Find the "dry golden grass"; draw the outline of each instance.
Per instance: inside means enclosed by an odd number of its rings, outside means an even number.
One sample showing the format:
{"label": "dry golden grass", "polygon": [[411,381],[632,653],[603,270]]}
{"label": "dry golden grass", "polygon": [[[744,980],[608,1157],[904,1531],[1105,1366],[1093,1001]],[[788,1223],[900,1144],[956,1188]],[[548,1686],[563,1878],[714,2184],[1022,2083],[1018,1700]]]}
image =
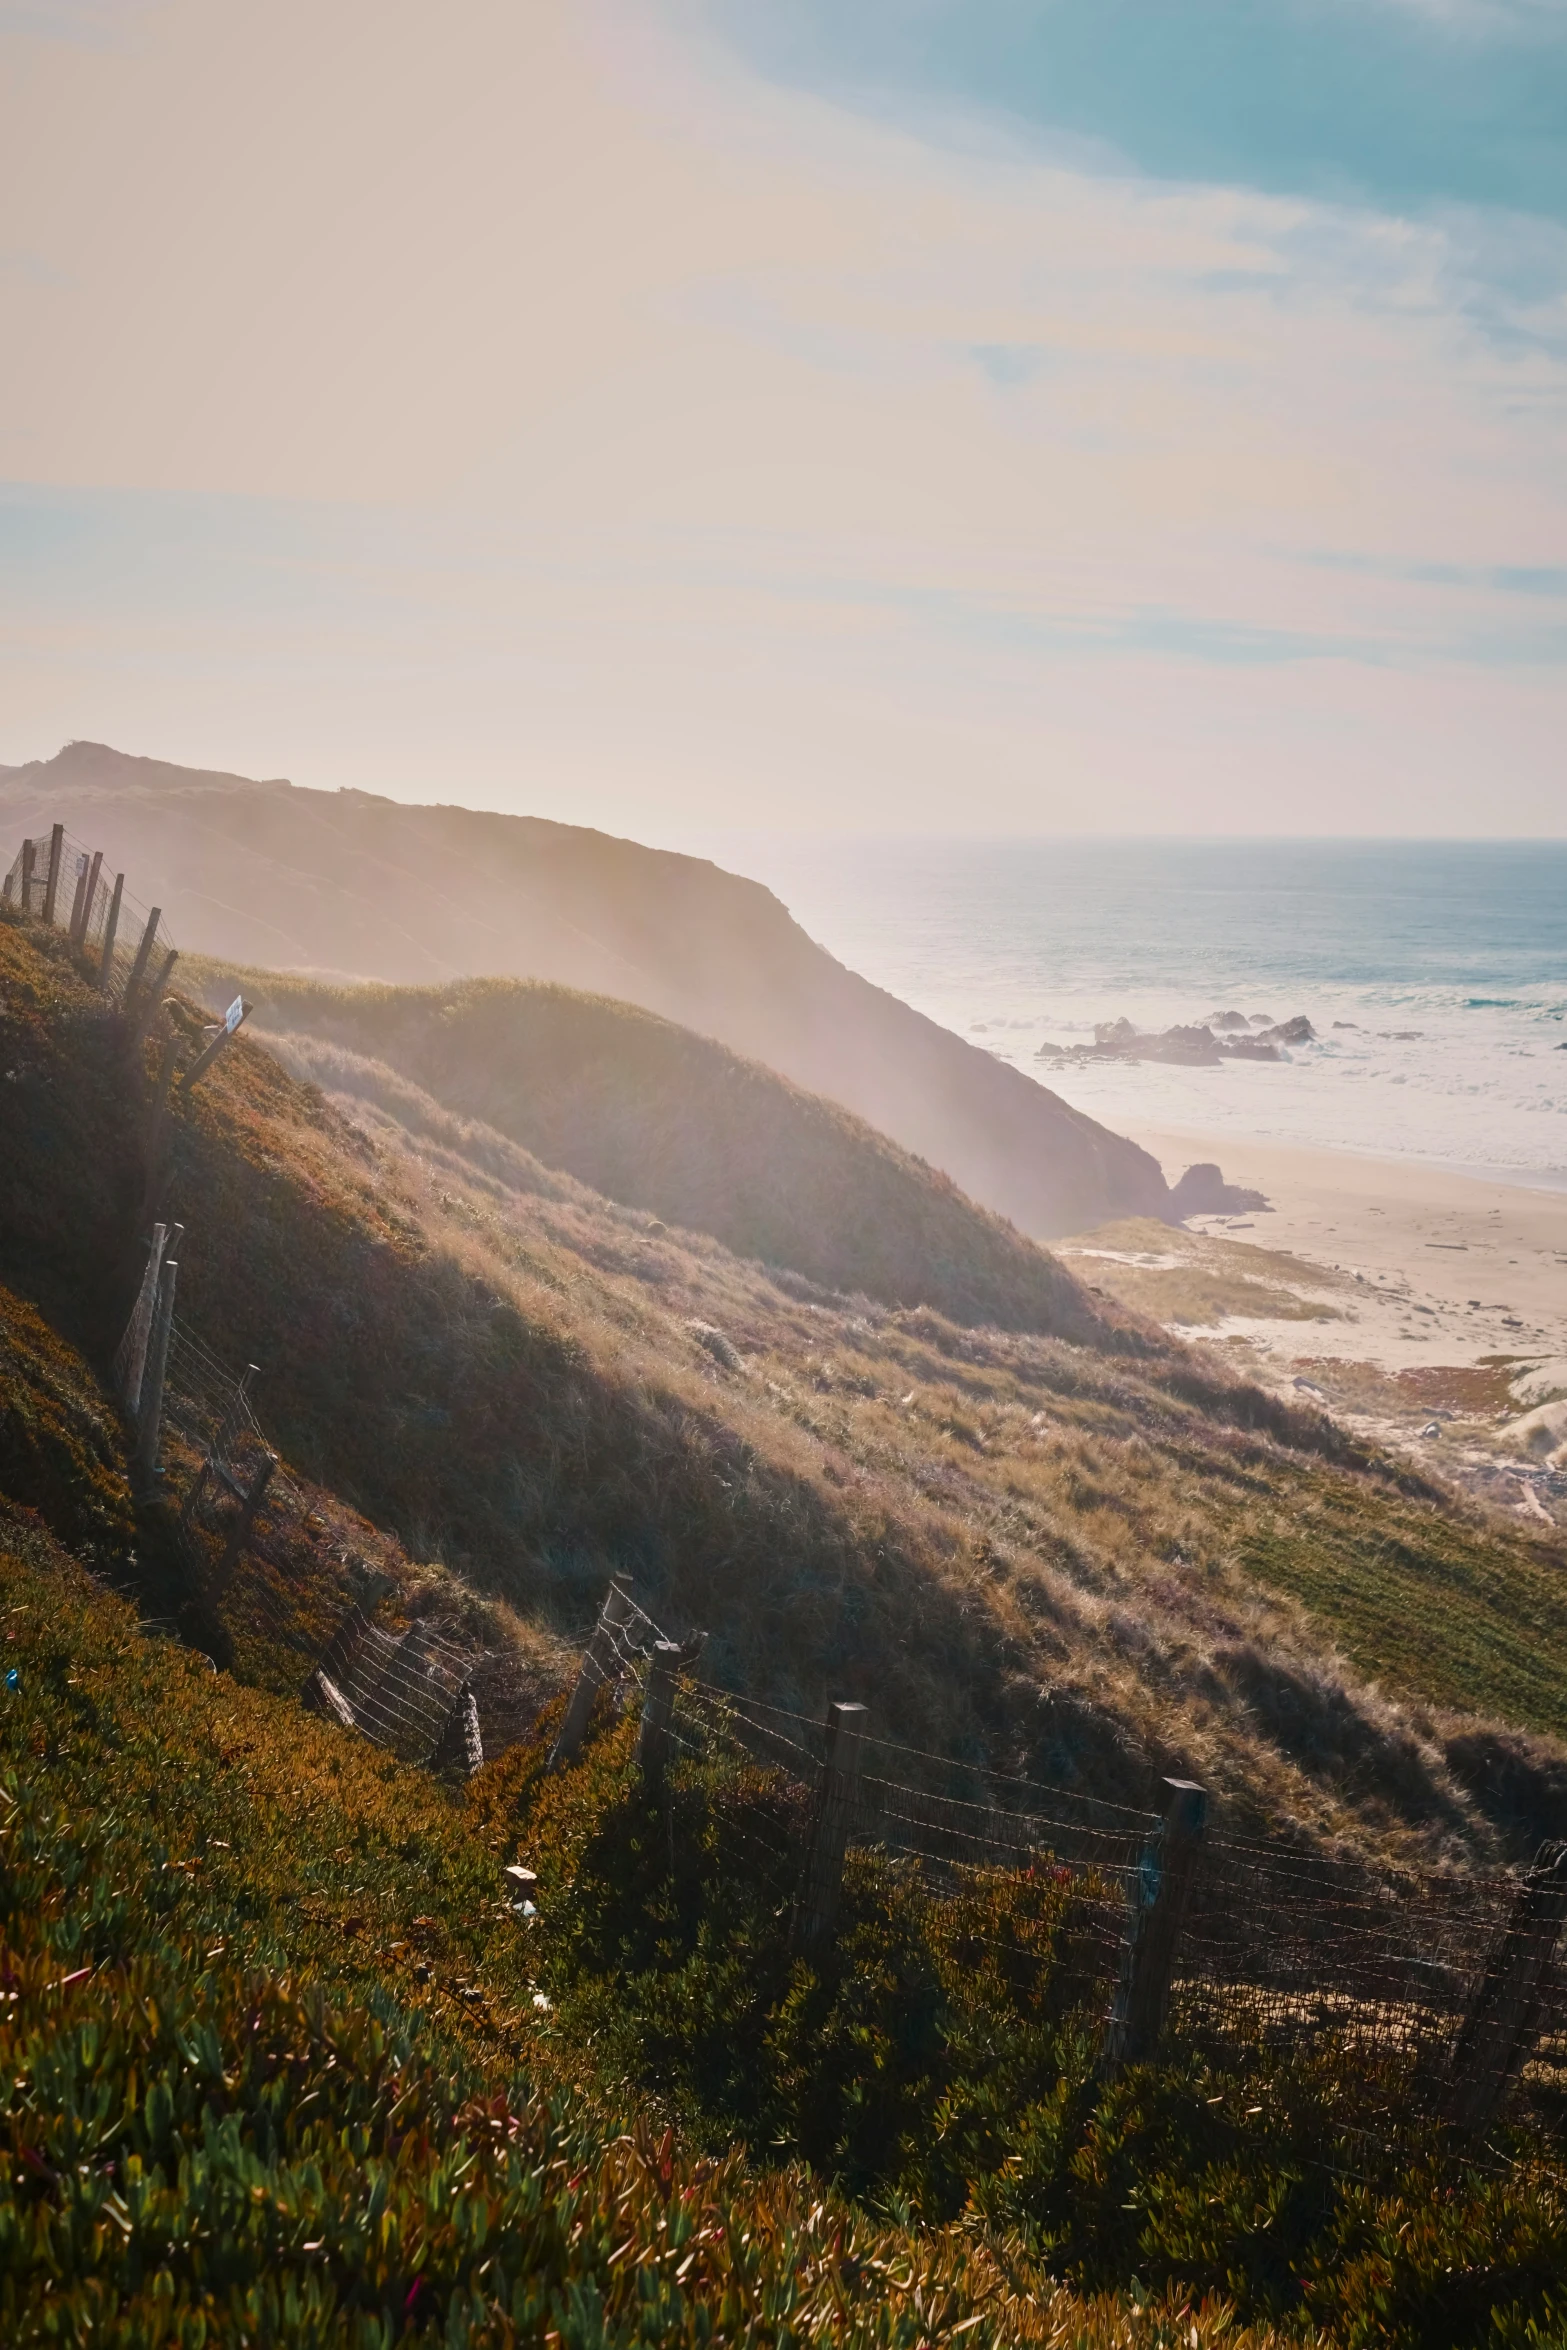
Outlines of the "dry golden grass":
{"label": "dry golden grass", "polygon": [[329,1102],[242,1039],[176,1118],[175,1198],[190,1231],[181,1272],[184,1308],[216,1352],[263,1365],[258,1408],[294,1466],[394,1533],[407,1550],[504,1601],[547,1642],[590,1619],[611,1568],[624,1568],[668,1628],[706,1627],[711,1671],[810,1712],[830,1696],[864,1697],[884,1732],[940,1754],[1147,1803],[1171,1769],[1204,1779],[1232,1819],[1389,1849],[1487,1859],[1542,1832],[1556,1749],[1510,1748],[1506,1810],[1472,1757],[1525,1730],[1549,1741],[1567,1731],[1567,1612],[1558,1547],[1494,1525],[1309,1412],[1291,1409],[1155,1333],[1142,1359],[883,1305],[778,1274],[538,1167],[508,1139],[414,1095]]}
{"label": "dry golden grass", "polygon": [[[1352,1454],[1309,1416],[1279,1413],[1275,1435],[1245,1424],[1261,1400],[1178,1352],[1140,1369],[1050,1339],[982,1331],[825,1293],[797,1295],[722,1248],[561,1186],[517,1189],[475,1162],[504,1163],[477,1129],[436,1147],[362,1101],[342,1104],[377,1154],[377,1184],[475,1293],[505,1299],[646,1421],[681,1428],[709,1464],[700,1497],[688,1485],[690,1463],[644,1461],[644,1534],[664,1521],[663,1476],[687,1508],[685,1544],[641,1544],[643,1591],[670,1618],[710,1628],[714,1668],[736,1683],[813,1710],[828,1693],[867,1697],[891,1732],[925,1746],[1146,1799],[1161,1768],[1189,1769],[1270,1823],[1450,1852],[1495,1850],[1495,1832],[1445,1757],[1461,1727],[1440,1717],[1486,1710],[1545,1729],[1567,1718],[1518,1601],[1523,1590],[1554,1620],[1555,1574],[1528,1542],[1498,1540]],[[1400,1617],[1414,1592],[1456,1599],[1469,1619],[1439,1656]],[[811,1524],[771,1516],[780,1487],[812,1500]]]}
{"label": "dry golden grass", "polygon": [[931,1304],[958,1320],[1057,1332],[1096,1342],[1112,1336],[1124,1317],[1094,1304],[1048,1253],[965,1196],[951,1180],[834,1102],[808,1092],[712,1040],[632,1005],[540,983],[475,979],[437,988],[335,987],[285,975],[201,965],[193,978],[213,1005],[243,991],[264,1034],[286,1034],[325,1082],[381,1100],[402,1116],[414,1088],[424,1090],[449,1117],[483,1122],[554,1170],[567,1170],[601,1195],[720,1239],[739,1253],[890,1304]]}
{"label": "dry golden grass", "polygon": [[1211,1329],[1232,1318],[1292,1321],[1328,1321],[1341,1318],[1341,1310],[1324,1294],[1349,1286],[1344,1276],[1277,1251],[1143,1219],[1122,1220],[1057,1245],[1057,1253],[1090,1291],[1170,1328]]}

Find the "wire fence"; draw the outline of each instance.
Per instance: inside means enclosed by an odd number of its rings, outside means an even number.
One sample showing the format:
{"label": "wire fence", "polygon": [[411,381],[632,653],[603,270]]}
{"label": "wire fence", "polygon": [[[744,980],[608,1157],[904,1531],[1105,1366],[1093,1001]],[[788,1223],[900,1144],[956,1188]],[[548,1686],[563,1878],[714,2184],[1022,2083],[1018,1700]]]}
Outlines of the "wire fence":
{"label": "wire fence", "polygon": [[[1205,1840],[1170,1926],[1157,2014],[1189,2044],[1249,2050],[1331,2046],[1377,2065],[1448,2110],[1465,2063],[1482,2088],[1474,2111],[1489,2114],[1515,2075],[1540,2112],[1567,2112],[1567,1977],[1558,1946],[1567,1896],[1567,1856],[1529,1874],[1375,1870],[1360,1859],[1220,1834]],[[519,1699],[496,1660],[453,1623],[394,1620],[323,1495],[305,1488],[285,1468],[253,1412],[250,1370],[238,1377],[172,1314],[172,1269],[152,1261],[114,1366],[128,1412],[150,1439],[196,1599],[230,1636],[293,1657],[306,1701],[407,1760],[425,1764],[454,1749],[470,1770],[482,1758],[478,1688],[503,1721],[516,1722]],[[1170,1895],[1170,1823],[1156,1815],[967,1765],[861,1733],[852,1776],[839,1775],[826,1723],[706,1682],[688,1669],[675,1684],[660,1735],[682,1763],[727,1777],[730,1798],[712,1814],[719,1845],[796,1909],[829,1825],[834,1871],[856,1850],[880,1852],[948,1895],[995,1876],[1040,1878],[1069,1889],[1076,1993],[1114,2015],[1132,2005]],[[0,906],[63,931],[99,987],[128,1010],[156,1004],[176,959],[158,908],[144,908],[88,849],[59,827],[24,843],[0,884]],[[622,1584],[592,1630],[579,1673],[580,1722],[602,1690],[619,1706],[649,1699],[663,1631]]]}
{"label": "wire fence", "polygon": [[[1171,1955],[1165,2029],[1186,2048],[1247,2062],[1286,2050],[1328,2052],[1362,2084],[1375,2078],[1388,2107],[1377,2142],[1390,2147],[1406,2104],[1448,2119],[1462,2106],[1465,2060],[1495,2073],[1478,2100],[1488,2121],[1505,2095],[1557,2125],[1567,2105],[1567,1976],[1558,1951],[1560,1906],[1519,1936],[1530,1872],[1465,1873],[1388,1868],[1237,1835],[1205,1837]],[[846,1820],[845,1850],[876,1852],[913,1871],[939,1897],[966,1898],[998,1878],[1054,1886],[1062,1896],[1053,1912],[1000,1903],[995,1930],[976,1937],[1011,1961],[1038,1962],[1044,1946],[1062,1998],[1108,2022],[1136,1973],[1147,1920],[1158,1897],[1165,1821],[1156,1813],[949,1762],[950,1775],[985,1782],[979,1795],[949,1796],[928,1784],[938,1756],[867,1734]],[[689,1767],[727,1777],[727,1795],[707,1815],[718,1850],[786,1904],[799,1902],[832,1762],[822,1721],[685,1674],[680,1678],[666,1733],[671,1754]],[[583,1672],[624,1706],[645,1695],[658,1625],[634,1602],[628,1621],[595,1631]],[[1503,2035],[1487,2057],[1475,2047],[1476,2023],[1486,2017]]]}
{"label": "wire fence", "polygon": [[[373,1572],[344,1538],[348,1513],[292,1476],[270,1443],[250,1403],[253,1366],[237,1377],[172,1312],[172,1265],[162,1261],[163,1233],[157,1229],[140,1295],[116,1357],[115,1375],[128,1411],[144,1436],[149,1413],[158,1417],[145,1457],[158,1476],[197,1608],[230,1642],[294,1660],[293,1678],[309,1703],[408,1761],[429,1765],[435,1758],[487,1655],[458,1628],[421,1618],[401,1625],[387,1619]],[[462,1753],[465,1769],[482,1762],[482,1743],[470,1703]]]}
{"label": "wire fence", "polygon": [[160,999],[178,956],[159,909],[146,907],[124,887],[124,874],[108,872],[103,858],[57,825],[46,835],[24,840],[0,885],[0,906],[65,933],[97,984],[110,999],[129,1009],[133,1001],[155,1004]]}

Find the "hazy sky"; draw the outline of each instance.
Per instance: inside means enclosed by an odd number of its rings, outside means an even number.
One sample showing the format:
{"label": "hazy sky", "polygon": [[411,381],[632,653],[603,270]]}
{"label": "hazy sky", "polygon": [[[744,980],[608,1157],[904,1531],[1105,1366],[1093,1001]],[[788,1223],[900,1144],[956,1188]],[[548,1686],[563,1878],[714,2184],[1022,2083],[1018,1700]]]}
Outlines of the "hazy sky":
{"label": "hazy sky", "polygon": [[0,762],[49,754],[70,736],[252,773],[534,810],[671,841],[717,825],[967,830],[1564,833],[1567,820],[1567,0],[442,0],[0,1]]}

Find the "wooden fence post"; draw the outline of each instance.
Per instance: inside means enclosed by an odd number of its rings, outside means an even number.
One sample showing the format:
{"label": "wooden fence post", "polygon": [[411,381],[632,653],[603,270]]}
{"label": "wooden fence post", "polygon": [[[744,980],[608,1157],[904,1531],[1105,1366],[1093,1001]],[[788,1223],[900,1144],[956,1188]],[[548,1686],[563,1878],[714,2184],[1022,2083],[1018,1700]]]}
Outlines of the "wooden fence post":
{"label": "wooden fence post", "polygon": [[547,1766],[551,1773],[574,1761],[580,1750],[598,1688],[614,1676],[619,1650],[615,1635],[619,1628],[630,1621],[634,1610],[628,1583],[618,1575],[610,1584],[586,1652]]}
{"label": "wooden fence post", "polygon": [[481,1724],[476,1698],[471,1687],[464,1691],[462,1703],[462,1732],[467,1769],[470,1777],[482,1767],[484,1759]]}
{"label": "wooden fence post", "polygon": [[79,952],[84,950],[91,925],[92,913],[96,901],[102,862],[102,851],[97,851],[92,854],[83,889],[81,902],[74,926],[73,941]]}
{"label": "wooden fence post", "polygon": [[33,839],[25,839],[22,846],[22,860],[20,898],[21,912],[30,919],[32,912],[32,892],[35,872],[36,848]]}
{"label": "wooden fence post", "polygon": [[1161,2035],[1169,2003],[1178,1941],[1205,1832],[1207,1813],[1207,1792],[1191,1781],[1165,1779],[1168,1798],[1164,1821],[1145,1849],[1136,1884],[1122,1969],[1101,2052],[1100,2071],[1106,2074],[1151,2057]]}
{"label": "wooden fence post", "polygon": [[42,919],[47,926],[54,923],[63,850],[64,828],[62,822],[52,826]]}
{"label": "wooden fence post", "polygon": [[137,948],[122,999],[122,1007],[129,1012],[142,981],[152,949],[162,909],[153,907]]}
{"label": "wooden fence post", "polygon": [[830,1941],[835,1931],[840,1905],[845,1854],[857,1804],[868,1709],[860,1703],[836,1702],[829,1705],[826,1722],[826,1748],[813,1819],[811,1845],[791,1924],[790,1949],[806,1955]]}
{"label": "wooden fence post", "polygon": [[667,1757],[669,1728],[675,1691],[675,1676],[683,1654],[679,1644],[661,1639],[653,1647],[635,1755],[635,1759],[650,1787],[661,1786]]}
{"label": "wooden fence post", "polygon": [[1445,2098],[1447,2118],[1463,2131],[1480,2133],[1491,2123],[1532,2039],[1539,1983],[1554,1951],[1567,1910],[1567,1843],[1546,1843],[1518,1887],[1505,1933],[1486,1964],[1453,2050]]}
{"label": "wooden fence post", "polygon": [[277,1457],[269,1452],[264,1454],[253,1476],[232,1522],[214,1581],[212,1596],[214,1602],[222,1595],[250,1538],[254,1523],[277,1465]]}
{"label": "wooden fence post", "polygon": [[161,1270],[167,1241],[167,1227],[157,1222],[152,1229],[147,1261],[138,1295],[122,1344],[125,1354],[120,1387],[121,1401],[128,1417],[135,1423],[139,1417],[140,1401],[148,1344],[154,1322]]}
{"label": "wooden fence post", "polygon": [[82,920],[89,858],[83,851],[78,857],[76,878],[68,931],[69,941],[74,949],[77,943]]}
{"label": "wooden fence post", "polygon": [[124,873],[116,873],[105,925],[105,931],[101,954],[98,983],[101,990],[107,990],[111,982],[113,959],[124,887]]}
{"label": "wooden fence post", "polygon": [[189,1092],[203,1076],[230,1042],[253,1008],[250,1004],[242,1002],[240,1014],[232,1028],[224,1024],[201,1052],[196,1060],[182,1077],[180,1087],[181,1092]]}
{"label": "wooden fence post", "polygon": [[165,1257],[159,1287],[157,1309],[146,1359],[138,1421],[138,1466],[144,1486],[150,1486],[155,1479],[162,1424],[164,1393],[178,1267],[176,1259]]}

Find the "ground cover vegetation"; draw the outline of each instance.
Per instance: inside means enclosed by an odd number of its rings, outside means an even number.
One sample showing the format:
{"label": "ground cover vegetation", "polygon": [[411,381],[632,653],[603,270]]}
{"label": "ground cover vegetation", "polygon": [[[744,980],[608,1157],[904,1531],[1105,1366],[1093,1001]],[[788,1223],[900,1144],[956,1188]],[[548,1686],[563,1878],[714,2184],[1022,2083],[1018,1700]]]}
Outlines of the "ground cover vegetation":
{"label": "ground cover vegetation", "polygon": [[1285,1251],[1236,1241],[1210,1231],[1192,1231],[1146,1218],[1123,1219],[1068,1242],[1060,1252],[1066,1265],[1100,1298],[1112,1300],[1132,1314],[1152,1317],[1162,1324],[1199,1329],[1215,1328],[1231,1317],[1275,1321],[1329,1321],[1342,1318],[1341,1296],[1353,1291],[1353,1276],[1298,1260]]}
{"label": "ground cover vegetation", "polygon": [[[1454,2162],[1407,2116],[1380,2157],[1354,2131],[1398,2084],[1258,2054],[1245,2066],[1185,2050],[1106,2089],[1093,2082],[1094,2019],[1074,1998],[1072,1893],[1052,1870],[935,1893],[870,1855],[851,1870],[844,1933],[825,1962],[791,1960],[776,1928],[776,1887],[735,1861],[734,1820],[792,1800],[770,1775],[717,1764],[677,1772],[655,1801],[630,1762],[631,1721],[604,1718],[577,1768],[550,1780],[540,1768],[550,1728],[483,1771],[460,1810],[426,1777],[138,1627],[132,1611],[68,1559],[37,1522],[7,1509],[0,1521],[0,1622],[15,1681],[0,1708],[0,2305],[8,2341],[637,2344],[1176,2345],[1546,2343],[1559,2338],[1561,2188],[1528,2157],[1508,2176]],[[526,1923],[500,1895],[502,1863],[522,1848],[540,1871],[540,1920]]]}
{"label": "ground cover vegetation", "polygon": [[851,1855],[836,1943],[807,1964],[782,1933],[775,1849],[796,1827],[800,1792],[776,1773],[719,1754],[679,1761],[651,1793],[633,1757],[635,1722],[601,1711],[598,1738],[570,1771],[545,1771],[550,1727],[485,1770],[468,1791],[471,1813],[518,1836],[541,1882],[536,1958],[562,2033],[662,2102],[693,2141],[800,2155],[861,2198],[929,2226],[980,2220],[1044,2268],[1087,2290],[1135,2275],[1168,2299],[1220,2294],[1246,2318],[1319,2329],[1334,2342],[1445,2345],[1561,2340],[1567,2318],[1561,2248],[1567,2196],[1552,2137],[1538,2122],[1520,2122],[1489,2141],[1482,2161],[1443,2140],[1405,2055],[1323,2042],[1306,2049],[1168,2033],[1161,2061],[1106,2080],[1097,2072],[1103,2013],[1090,1947],[1093,1881],[1044,1862],[1023,1872],[954,1868],[938,1882],[871,1849]]}
{"label": "ground cover vegetation", "polygon": [[760,2169],[652,2126],[540,2005],[531,1933],[498,1895],[505,1835],[456,1809],[427,1777],[139,1629],[133,1612],[66,1557],[35,1519],[0,1505],[0,1625],[14,1683],[0,1699],[0,2328],[8,2344],[214,2345],[219,2343],[552,2345],[557,2350],[719,2343],[881,2350],[1020,2344],[1263,2350],[1272,2337],[1238,2331],[1224,2305],[1183,2295],[1079,2296],[1036,2269],[1023,2245],[977,2225],[930,2229],[854,2207],[799,2166]]}
{"label": "ground cover vegetation", "polygon": [[[142,1600],[159,1512],[130,1508],[119,1423],[96,1378],[134,1290],[147,1055],[79,982],[65,953],[0,920],[0,1075],[6,1073],[2,1451],[32,1516],[6,1515],[0,1565],[17,1684],[0,1703],[6,2196],[1,2278],[37,2339],[603,2340],[1237,2342],[1242,2320],[1351,2344],[1561,2340],[1560,2189],[1521,2122],[1496,2173],[1442,2148],[1393,2079],[1332,2062],[1176,2047],[1158,2071],[1094,2079],[1095,2029],[1074,1989],[1072,1900],[1053,1874],[932,1887],[873,1856],[852,1863],[847,1932],[811,1967],[789,1953],[786,1887],[734,1861],[733,1820],[800,1800],[758,1772],[677,1773],[658,1807],[628,1762],[629,1723],[604,1720],[579,1770],[544,1781],[548,1725],[481,1772],[461,1813],[432,1782],[169,1642],[147,1643],[121,1604],[62,1558],[44,1522]],[[186,1224],[181,1310],[228,1361],[263,1364],[257,1399],[293,1470],[425,1573],[504,1602],[542,1643],[592,1612],[610,1566],[629,1567],[664,1623],[709,1627],[708,1672],[789,1703],[862,1693],[955,1792],[981,1763],[1143,1802],[1169,1767],[1206,1779],[1226,1819],[1387,1861],[1416,1856],[1458,1869],[1530,1848],[1561,1792],[1558,1554],[1153,1333],[1135,1351],[972,1325],[792,1278],[597,1193],[423,1094],[323,1093],[242,1039],[173,1115],[169,1203]],[[516,1854],[541,1871],[541,1920],[525,1927],[500,1900],[499,1865]],[[1401,1605],[1452,1622],[1441,1650],[1400,1617]],[[192,1049],[201,1014],[172,1008]]]}

